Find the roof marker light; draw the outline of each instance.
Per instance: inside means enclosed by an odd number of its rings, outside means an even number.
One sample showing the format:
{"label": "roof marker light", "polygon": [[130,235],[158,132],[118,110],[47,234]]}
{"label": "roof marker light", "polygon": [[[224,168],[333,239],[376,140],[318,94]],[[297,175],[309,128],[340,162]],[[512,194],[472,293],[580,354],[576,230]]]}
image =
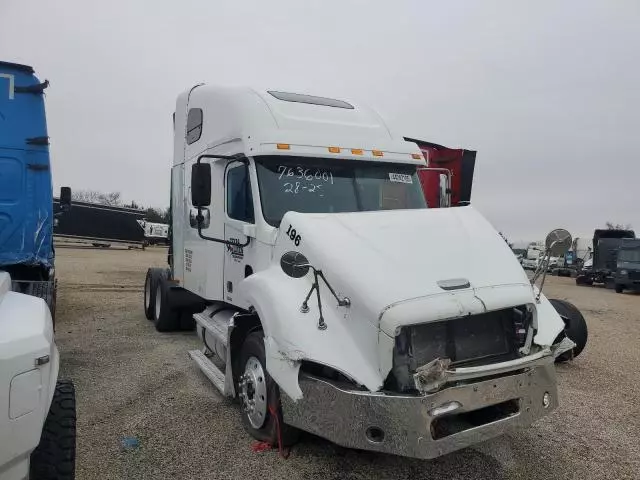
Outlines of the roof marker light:
{"label": "roof marker light", "polygon": [[382,157],[384,155],[382,151],[376,150],[372,150],[372,155],[378,157]]}
{"label": "roof marker light", "polygon": [[361,149],[351,149],[351,153],[354,155],[363,155],[363,150]]}
{"label": "roof marker light", "polygon": [[415,154],[411,154],[412,158],[418,160],[424,159],[423,158],[421,154],[417,154],[413,153]]}
{"label": "roof marker light", "polygon": [[340,153],[341,151],[341,149],[339,147],[331,146],[327,148],[330,153]]}
{"label": "roof marker light", "polygon": [[290,145],[288,144],[284,144],[281,143],[277,144],[277,149],[282,150],[290,150]]}

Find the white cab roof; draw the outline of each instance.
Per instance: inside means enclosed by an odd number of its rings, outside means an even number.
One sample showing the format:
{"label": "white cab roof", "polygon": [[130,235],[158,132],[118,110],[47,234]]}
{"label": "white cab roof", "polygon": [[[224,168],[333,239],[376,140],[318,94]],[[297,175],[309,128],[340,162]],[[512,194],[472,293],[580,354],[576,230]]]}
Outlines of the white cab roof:
{"label": "white cab roof", "polygon": [[[230,155],[240,153],[249,156],[272,154],[323,157],[333,157],[419,164],[426,164],[417,145],[405,141],[402,136],[395,135],[380,116],[369,107],[346,100],[287,93],[271,90],[260,90],[247,87],[227,87],[200,85],[179,95],[176,108],[176,139],[175,164],[184,161],[179,143],[185,148],[184,155],[187,159],[212,148],[217,153]],[[191,108],[200,108],[203,112],[202,134],[199,140],[189,145],[183,144],[187,113]],[[340,153],[330,153],[327,147],[340,147]],[[278,143],[291,146],[288,150],[277,149]],[[374,150],[383,154],[374,155]]]}

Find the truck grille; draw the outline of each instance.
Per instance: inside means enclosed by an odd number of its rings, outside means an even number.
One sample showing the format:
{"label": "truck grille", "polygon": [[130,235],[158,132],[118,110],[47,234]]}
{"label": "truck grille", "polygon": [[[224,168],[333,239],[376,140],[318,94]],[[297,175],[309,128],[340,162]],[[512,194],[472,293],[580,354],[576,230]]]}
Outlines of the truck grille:
{"label": "truck grille", "polygon": [[404,327],[396,338],[394,351],[393,368],[387,381],[387,387],[395,391],[404,392],[415,389],[412,376],[417,368],[426,364],[437,358],[449,358],[454,366],[488,364],[518,358],[518,349],[524,345],[531,318],[525,306],[521,306],[443,321]]}
{"label": "truck grille", "polygon": [[628,274],[628,278],[635,281],[638,280],[640,280],[640,271],[629,271]]}

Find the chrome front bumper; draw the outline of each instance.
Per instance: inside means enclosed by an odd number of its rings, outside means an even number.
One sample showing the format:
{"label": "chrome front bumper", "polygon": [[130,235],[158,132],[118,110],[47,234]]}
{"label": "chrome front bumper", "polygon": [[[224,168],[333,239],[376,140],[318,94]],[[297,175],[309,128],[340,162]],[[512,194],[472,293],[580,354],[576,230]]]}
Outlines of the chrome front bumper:
{"label": "chrome front bumper", "polygon": [[[393,395],[342,389],[326,381],[302,374],[299,383],[304,397],[296,403],[282,393],[283,418],[286,423],[346,447],[380,452],[416,458],[431,459],[500,435],[511,429],[528,426],[557,407],[556,378],[553,357],[547,357],[532,366],[491,379],[471,380],[462,385],[446,387],[436,393],[423,395]],[[478,416],[489,418],[488,423],[478,420]],[[547,406],[542,404],[546,392]],[[505,413],[494,414],[494,410]]]}

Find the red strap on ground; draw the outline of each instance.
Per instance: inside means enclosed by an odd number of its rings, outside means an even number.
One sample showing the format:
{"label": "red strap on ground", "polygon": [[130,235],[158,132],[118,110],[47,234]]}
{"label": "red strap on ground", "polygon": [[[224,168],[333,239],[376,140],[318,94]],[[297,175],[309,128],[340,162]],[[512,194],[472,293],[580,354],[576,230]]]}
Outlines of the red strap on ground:
{"label": "red strap on ground", "polygon": [[252,451],[256,453],[260,453],[269,450],[271,450],[271,445],[267,442],[254,442],[251,447]]}
{"label": "red strap on ground", "polygon": [[290,454],[290,450],[287,448],[283,448],[282,443],[281,427],[279,421],[279,416],[276,409],[271,405],[269,405],[269,411],[272,416],[275,420],[278,440],[278,447],[279,453],[282,458],[287,459]]}

